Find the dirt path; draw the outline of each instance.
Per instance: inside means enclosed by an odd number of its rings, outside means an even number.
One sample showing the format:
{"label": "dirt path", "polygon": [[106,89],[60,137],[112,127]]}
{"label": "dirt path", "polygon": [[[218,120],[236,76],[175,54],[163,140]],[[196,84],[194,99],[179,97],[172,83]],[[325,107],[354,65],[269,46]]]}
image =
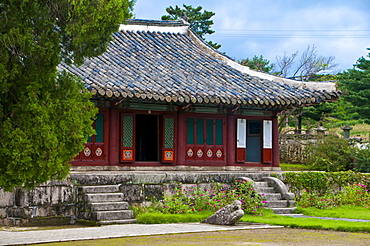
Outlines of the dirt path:
{"label": "dirt path", "polygon": [[214,246],[233,245],[260,245],[264,246],[297,245],[301,246],[334,245],[354,245],[358,246],[365,245],[370,245],[370,234],[364,233],[355,233],[331,231],[317,230],[293,229],[284,228],[280,229],[267,229],[249,230],[227,231],[197,233],[151,236],[133,237],[99,240],[58,243],[54,244],[44,244],[49,246],[56,245],[72,245],[76,246],[89,245],[133,245],[138,246],[142,245],[149,246],[167,246],[190,245],[210,245]]}

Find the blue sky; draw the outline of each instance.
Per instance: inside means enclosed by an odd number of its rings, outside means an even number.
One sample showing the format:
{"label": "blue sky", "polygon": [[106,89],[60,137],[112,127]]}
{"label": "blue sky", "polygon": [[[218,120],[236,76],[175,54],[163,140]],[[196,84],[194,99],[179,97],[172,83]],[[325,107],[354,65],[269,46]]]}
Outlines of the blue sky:
{"label": "blue sky", "polygon": [[334,63],[339,64],[338,70],[345,70],[351,68],[357,59],[368,54],[366,48],[370,48],[370,0],[364,0],[241,0],[189,0],[185,1],[171,0],[137,0],[134,9],[135,19],[159,19],[166,14],[165,7],[186,4],[186,5],[201,6],[206,10],[217,13],[212,19],[215,23],[211,28],[216,32],[211,35],[207,35],[205,39],[221,44],[220,51],[237,60],[263,55],[267,59],[274,63],[277,55],[291,54],[297,51],[301,54],[309,45],[315,45],[319,56],[335,56]]}

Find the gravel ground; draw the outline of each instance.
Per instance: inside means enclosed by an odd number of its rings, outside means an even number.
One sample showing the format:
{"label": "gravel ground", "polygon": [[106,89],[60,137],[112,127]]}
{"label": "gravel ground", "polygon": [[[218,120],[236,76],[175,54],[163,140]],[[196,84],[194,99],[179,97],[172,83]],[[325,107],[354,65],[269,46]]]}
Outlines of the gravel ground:
{"label": "gravel ground", "polygon": [[264,229],[248,230],[226,231],[194,233],[136,237],[121,238],[86,241],[79,241],[59,243],[43,244],[38,244],[38,246],[44,245],[53,246],[71,245],[78,246],[87,245],[91,246],[98,245],[133,245],[138,246],[142,245],[151,246],[165,246],[188,245],[210,245],[214,246],[233,245],[260,245],[264,246],[297,245],[301,246],[334,245],[354,245],[358,246],[365,245],[370,245],[370,234],[364,233],[355,233],[331,231],[282,228],[280,229]]}

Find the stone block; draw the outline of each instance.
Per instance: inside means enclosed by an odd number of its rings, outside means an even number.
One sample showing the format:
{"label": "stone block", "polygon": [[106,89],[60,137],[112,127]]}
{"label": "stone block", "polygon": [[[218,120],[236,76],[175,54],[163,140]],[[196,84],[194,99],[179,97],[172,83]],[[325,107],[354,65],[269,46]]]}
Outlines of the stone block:
{"label": "stone block", "polygon": [[12,192],[5,192],[4,189],[0,188],[0,208],[4,207],[13,206],[14,204],[14,198],[15,194]]}
{"label": "stone block", "polygon": [[159,184],[164,183],[165,179],[166,181],[167,174],[165,173],[152,174],[144,173],[138,173],[133,176],[132,177],[132,183],[137,184]]}
{"label": "stone block", "polygon": [[39,206],[52,203],[52,187],[48,186],[37,186],[32,190],[28,192],[29,198],[29,204],[33,206]]}
{"label": "stone block", "polygon": [[120,220],[129,219],[133,219],[134,215],[132,210],[120,210],[118,211],[101,211],[93,212],[93,218],[98,221],[105,220]]}
{"label": "stone block", "polygon": [[6,210],[8,209],[5,207],[0,207],[0,218],[4,218],[7,217],[6,211],[7,212]]}
{"label": "stone block", "polygon": [[154,199],[161,200],[163,199],[163,185],[157,185],[147,184],[145,185],[144,186],[144,199],[148,201],[149,199],[149,201]]}
{"label": "stone block", "polygon": [[100,203],[93,203],[86,205],[88,206],[88,210],[95,211],[103,211],[122,210],[128,210],[129,208],[128,203],[126,202],[104,202]]}
{"label": "stone block", "polygon": [[57,204],[72,203],[73,198],[73,194],[72,187],[68,186],[51,186],[51,194],[50,192],[51,200],[51,204]]}
{"label": "stone block", "polygon": [[117,185],[96,185],[94,186],[83,186],[79,187],[83,193],[102,193],[106,192],[111,193],[120,191],[119,190],[119,186]]}
{"label": "stone block", "polygon": [[142,202],[144,199],[143,185],[128,184],[124,184],[119,187],[121,192],[123,193],[123,201],[126,201],[130,203],[137,202]]}
{"label": "stone block", "polygon": [[30,197],[31,192],[29,190],[23,189],[16,189],[15,194],[16,194],[15,199],[15,205],[19,207],[26,207],[30,206]]}
{"label": "stone block", "polygon": [[84,200],[89,202],[90,203],[109,202],[123,201],[123,194],[121,193],[93,193],[89,194],[85,194],[85,198]]}

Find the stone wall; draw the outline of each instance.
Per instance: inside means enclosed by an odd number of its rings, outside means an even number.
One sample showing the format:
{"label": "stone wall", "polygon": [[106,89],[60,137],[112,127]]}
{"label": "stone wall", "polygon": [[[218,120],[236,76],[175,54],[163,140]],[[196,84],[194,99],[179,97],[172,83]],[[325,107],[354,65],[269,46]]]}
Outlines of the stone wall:
{"label": "stone wall", "polygon": [[205,189],[210,189],[211,182],[232,182],[235,178],[244,177],[248,177],[255,181],[259,181],[270,175],[266,173],[232,172],[94,172],[88,173],[71,173],[67,181],[51,181],[39,186],[32,190],[17,189],[13,192],[5,192],[0,187],[0,224],[5,225],[25,225],[30,222],[33,218],[52,217],[73,217],[77,214],[78,200],[78,187],[80,186],[120,184],[119,189],[124,195],[124,199],[130,204],[145,203],[150,202],[153,198],[162,199],[168,190],[174,190],[180,182],[184,187],[196,184]]}
{"label": "stone wall", "polygon": [[50,181],[46,183],[36,187],[32,190],[20,189],[15,189],[14,192],[6,192],[0,188],[0,224],[5,225],[23,225],[28,223],[30,219],[37,217],[73,216],[75,213],[75,207],[73,202],[74,198],[74,190],[72,185],[69,185],[67,181]]}
{"label": "stone wall", "polygon": [[294,135],[290,136],[286,135],[282,135],[279,139],[280,158],[280,162],[283,163],[294,163],[299,164],[306,163],[310,153],[309,152],[307,148],[311,145],[317,141],[317,138],[314,138],[314,136],[308,135]]}

